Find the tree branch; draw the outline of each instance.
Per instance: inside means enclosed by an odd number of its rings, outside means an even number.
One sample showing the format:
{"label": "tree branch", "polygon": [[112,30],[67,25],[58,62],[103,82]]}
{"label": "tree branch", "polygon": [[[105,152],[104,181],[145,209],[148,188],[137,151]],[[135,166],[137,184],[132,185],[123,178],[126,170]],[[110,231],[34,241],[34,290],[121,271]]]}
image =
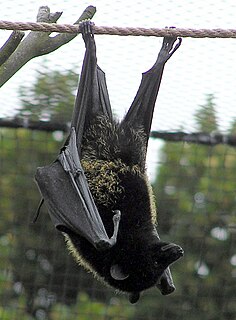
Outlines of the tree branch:
{"label": "tree branch", "polygon": [[[55,46],[55,50],[61,46],[62,45],[67,43],[73,39],[77,34],[62,33],[57,35],[53,38],[51,38],[51,44]],[[94,15],[96,11],[96,8],[92,6],[88,6],[84,11],[77,21],[73,24],[75,25],[82,21],[87,19],[91,19]]]}
{"label": "tree branch", "polygon": [[0,66],[4,63],[16,49],[21,41],[25,34],[24,32],[18,31],[14,30],[16,31],[13,31],[9,38],[5,43],[0,49]]}
{"label": "tree branch", "polygon": [[[63,45],[75,38],[77,34],[61,34],[54,37],[49,37],[51,32],[30,32],[26,38],[19,44],[17,48],[9,57],[1,67],[0,72],[0,88],[4,84],[23,66],[31,59],[39,56],[47,54],[54,51]],[[59,19],[62,14],[61,12],[51,13],[49,7],[44,6],[39,8],[39,11],[37,17],[37,22],[41,22],[54,23]],[[75,23],[76,24],[85,19],[92,19],[96,11],[96,8],[92,6],[88,6],[84,11],[80,17]]]}

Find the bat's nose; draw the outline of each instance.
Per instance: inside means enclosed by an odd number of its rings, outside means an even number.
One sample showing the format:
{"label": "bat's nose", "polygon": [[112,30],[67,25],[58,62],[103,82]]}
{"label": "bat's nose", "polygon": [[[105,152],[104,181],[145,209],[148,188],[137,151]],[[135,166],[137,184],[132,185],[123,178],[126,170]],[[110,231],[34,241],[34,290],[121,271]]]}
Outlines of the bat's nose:
{"label": "bat's nose", "polygon": [[182,255],[184,254],[184,250],[179,246],[173,243],[168,243],[170,244],[164,245],[165,246],[161,247],[161,251],[165,252],[166,251],[170,249],[176,248],[175,249],[179,252],[178,253]]}

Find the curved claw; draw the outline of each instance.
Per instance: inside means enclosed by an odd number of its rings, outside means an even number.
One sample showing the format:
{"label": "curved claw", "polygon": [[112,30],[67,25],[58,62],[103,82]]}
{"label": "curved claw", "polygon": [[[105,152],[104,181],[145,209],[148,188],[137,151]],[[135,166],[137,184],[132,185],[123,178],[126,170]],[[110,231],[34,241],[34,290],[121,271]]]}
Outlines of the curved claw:
{"label": "curved claw", "polygon": [[175,46],[173,50],[169,53],[169,58],[168,59],[172,56],[175,51],[179,48],[182,42],[182,38],[178,38],[178,42]]}
{"label": "curved claw", "polygon": [[[182,38],[178,38],[178,42],[173,49],[174,44],[177,39],[177,37],[175,36],[165,36],[163,40],[162,48],[161,49],[157,61],[161,63],[165,63],[174,53],[180,46],[182,42]],[[171,29],[176,28],[174,27],[170,27]]]}

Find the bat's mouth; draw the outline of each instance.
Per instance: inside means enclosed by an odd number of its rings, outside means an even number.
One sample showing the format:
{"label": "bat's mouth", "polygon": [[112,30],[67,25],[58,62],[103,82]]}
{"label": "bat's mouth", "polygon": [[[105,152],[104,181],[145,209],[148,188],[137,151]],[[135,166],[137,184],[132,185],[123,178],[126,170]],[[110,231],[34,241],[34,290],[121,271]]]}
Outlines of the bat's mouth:
{"label": "bat's mouth", "polygon": [[176,246],[177,245],[171,243],[169,244],[168,244],[162,247],[161,248],[162,251],[166,251]]}

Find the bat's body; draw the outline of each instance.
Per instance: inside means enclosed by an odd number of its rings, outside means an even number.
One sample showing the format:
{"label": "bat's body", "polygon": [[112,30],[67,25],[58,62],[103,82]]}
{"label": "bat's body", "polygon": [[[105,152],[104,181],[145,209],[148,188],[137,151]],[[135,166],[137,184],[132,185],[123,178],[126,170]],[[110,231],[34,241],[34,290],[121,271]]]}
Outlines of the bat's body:
{"label": "bat's body", "polygon": [[[89,186],[109,238],[114,230],[112,221],[113,211],[118,210],[122,213],[116,244],[107,252],[99,251],[90,243],[83,238],[75,234],[69,234],[73,246],[72,252],[77,256],[77,249],[82,257],[82,262],[87,261],[100,277],[113,286],[123,291],[141,291],[157,283],[159,277],[172,261],[174,255],[170,255],[170,261],[166,255],[165,263],[162,258],[167,254],[160,249],[164,244],[157,240],[155,228],[155,222],[156,212],[152,192],[145,171],[140,162],[142,163],[140,150],[145,148],[145,136],[142,130],[132,132],[128,124],[119,125],[102,116],[94,118],[89,128],[85,132],[82,145],[82,163]],[[121,281],[114,279],[110,272],[110,267],[118,264],[123,275],[130,275],[125,279]],[[175,246],[172,251],[177,253],[175,258],[179,257]],[[130,164],[126,164],[129,158]],[[155,270],[152,269],[155,264]]]}
{"label": "bat's body", "polygon": [[62,149],[57,161],[50,166],[38,169],[36,178],[42,194],[46,201],[53,221],[58,229],[66,234],[68,246],[77,260],[86,268],[90,270],[106,283],[124,292],[130,292],[130,302],[136,302],[139,297],[139,292],[155,285],[165,294],[172,293],[174,287],[168,266],[183,255],[183,250],[177,245],[160,241],[156,228],[156,211],[151,188],[146,175],[145,164],[147,145],[156,97],[158,92],[165,63],[178,47],[180,43],[172,50],[176,38],[165,38],[157,60],[153,68],[143,75],[141,84],[133,103],[123,121],[119,123],[112,118],[110,103],[106,87],[105,76],[101,69],[97,66],[95,45],[91,23],[87,22],[80,25],[86,46],[86,51],[76,103],[72,120],[72,128],[70,137]]}

